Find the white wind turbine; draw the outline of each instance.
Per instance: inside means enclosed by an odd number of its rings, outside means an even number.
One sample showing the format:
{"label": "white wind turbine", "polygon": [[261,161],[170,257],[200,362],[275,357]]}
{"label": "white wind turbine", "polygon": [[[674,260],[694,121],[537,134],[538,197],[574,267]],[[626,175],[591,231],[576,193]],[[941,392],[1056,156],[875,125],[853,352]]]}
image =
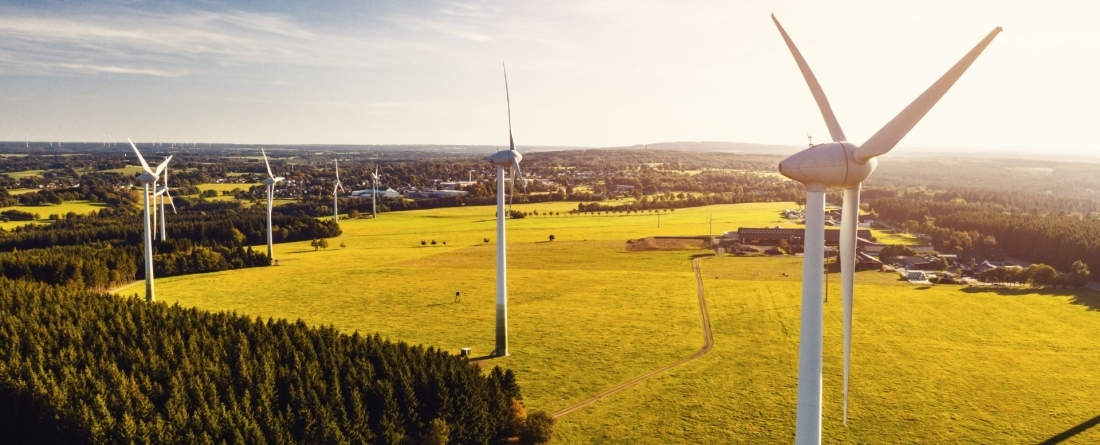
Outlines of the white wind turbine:
{"label": "white wind turbine", "polygon": [[516,150],[512,135],[510,115],[510,95],[508,91],[506,68],[504,74],[508,112],[509,139],[510,149],[494,153],[486,158],[497,168],[497,258],[496,307],[496,342],[493,356],[508,356],[507,333],[507,284],[505,228],[505,189],[506,169],[512,169],[512,192],[514,196],[514,184],[516,176],[521,174],[519,163],[522,159],[522,155]]}
{"label": "white wind turbine", "polygon": [[[170,194],[168,185],[169,171],[165,165],[163,186],[155,187],[157,190],[154,195],[154,197],[159,197],[160,227],[160,240],[164,242],[167,238],[166,231],[166,222],[165,218],[166,213],[164,203],[166,198],[171,206],[175,215],[178,211],[174,205],[174,201]],[[156,224],[155,213],[154,215],[154,224]],[[154,225],[154,233],[156,229]],[[154,201],[154,206],[157,204]]]}
{"label": "white wind turbine", "polygon": [[273,245],[272,222],[272,213],[274,186],[276,183],[286,179],[283,177],[275,177],[272,172],[265,151],[261,149],[262,154],[264,158],[266,168],[269,178],[263,180],[263,183],[266,187],[267,209],[267,231],[268,253],[269,259],[273,259]]}
{"label": "white wind turbine", "polygon": [[152,248],[152,240],[151,213],[150,196],[153,188],[159,176],[165,169],[172,156],[170,156],[159,165],[155,171],[151,169],[138,150],[135,144],[128,138],[127,138],[136,154],[145,172],[136,178],[143,184],[144,210],[144,248],[146,291],[146,299],[150,302],[154,301],[154,294]]}
{"label": "white wind turbine", "polygon": [[375,164],[375,169],[373,173],[371,173],[372,189],[373,187],[372,198],[372,219],[376,219],[377,216],[376,211],[376,203],[377,187],[377,183],[379,179],[378,167]]}
{"label": "white wind turbine", "polygon": [[334,220],[338,225],[339,221],[338,214],[339,216],[338,205],[338,191],[344,191],[343,187],[339,178],[338,159],[334,159],[335,165],[336,178],[334,182],[333,195],[334,203],[333,207],[334,215]]}
{"label": "white wind turbine", "polygon": [[804,59],[773,14],[773,20],[797,63],[828,126],[833,142],[812,147],[799,152],[782,161],[779,166],[780,173],[805,185],[807,192],[805,225],[803,283],[795,444],[819,444],[821,440],[823,317],[822,283],[824,262],[824,194],[828,187],[844,188],[840,250],[844,320],[844,421],[846,425],[851,336],[856,236],[861,182],[871,174],[877,165],[876,157],[889,152],[924,116],[950,88],[1002,29],[998,26],[930,87],[862,145],[858,146],[847,141],[823,91]]}

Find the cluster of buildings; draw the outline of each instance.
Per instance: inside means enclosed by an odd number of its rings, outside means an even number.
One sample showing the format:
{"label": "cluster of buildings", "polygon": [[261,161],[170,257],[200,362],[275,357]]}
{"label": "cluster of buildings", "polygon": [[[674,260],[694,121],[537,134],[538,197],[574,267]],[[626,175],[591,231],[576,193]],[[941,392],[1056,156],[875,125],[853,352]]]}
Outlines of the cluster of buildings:
{"label": "cluster of buildings", "polygon": [[[913,275],[921,275],[917,279],[926,281],[932,272],[949,273],[955,277],[975,277],[983,272],[1006,264],[1006,256],[1000,248],[994,248],[965,250],[958,254],[936,254],[932,246],[906,246],[916,254],[911,256],[882,257],[881,253],[887,246],[876,242],[868,228],[857,229],[857,253],[856,270],[882,270],[886,264]],[[724,233],[722,244],[738,243],[753,246],[778,246],[782,242],[786,242],[794,252],[801,252],[804,242],[805,228],[784,228],[776,226],[769,228],[742,228]],[[840,237],[840,229],[825,229],[826,256],[836,256]],[[774,247],[767,251],[778,252]],[[922,273],[912,274],[918,271]]]}
{"label": "cluster of buildings", "polygon": [[[841,219],[841,212],[838,208],[825,211],[825,224],[828,226],[839,226]],[[785,209],[780,213],[785,219],[797,221],[805,221],[805,211],[800,209]],[[870,228],[874,221],[872,217],[867,215],[859,215],[858,220],[858,227]]]}

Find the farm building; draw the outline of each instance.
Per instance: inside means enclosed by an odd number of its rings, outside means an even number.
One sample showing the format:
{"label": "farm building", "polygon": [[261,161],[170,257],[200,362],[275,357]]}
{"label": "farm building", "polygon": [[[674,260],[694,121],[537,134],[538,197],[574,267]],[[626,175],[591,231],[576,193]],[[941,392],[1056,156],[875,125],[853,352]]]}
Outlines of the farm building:
{"label": "farm building", "polygon": [[[736,236],[742,243],[761,244],[768,244],[777,243],[782,239],[793,245],[802,245],[806,229],[776,228],[738,228],[737,232],[727,232],[725,236],[730,237]],[[839,245],[840,231],[825,229],[825,244],[834,246]],[[873,238],[870,230],[862,229],[857,231],[857,237],[861,244],[872,242]]]}

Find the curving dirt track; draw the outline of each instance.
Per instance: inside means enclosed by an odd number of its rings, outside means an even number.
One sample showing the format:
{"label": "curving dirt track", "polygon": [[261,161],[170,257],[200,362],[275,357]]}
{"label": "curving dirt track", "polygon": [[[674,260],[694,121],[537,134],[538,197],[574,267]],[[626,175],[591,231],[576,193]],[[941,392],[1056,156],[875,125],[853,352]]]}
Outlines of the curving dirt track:
{"label": "curving dirt track", "polygon": [[697,283],[697,296],[700,309],[704,340],[703,346],[700,350],[689,356],[649,372],[599,393],[592,397],[562,409],[552,414],[554,418],[562,417],[609,396],[638,384],[668,370],[699,358],[708,353],[714,345],[714,341],[705,298],[699,258],[695,258],[692,263]]}

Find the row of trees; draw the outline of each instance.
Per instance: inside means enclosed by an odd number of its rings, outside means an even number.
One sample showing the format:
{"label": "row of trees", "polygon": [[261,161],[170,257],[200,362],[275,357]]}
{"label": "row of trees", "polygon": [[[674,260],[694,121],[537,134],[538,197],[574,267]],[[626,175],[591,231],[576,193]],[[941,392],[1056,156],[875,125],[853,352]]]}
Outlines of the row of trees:
{"label": "row of trees", "polygon": [[[105,243],[120,245],[141,245],[143,238],[143,224],[141,214],[104,211],[99,214],[83,215],[74,215],[47,226],[20,226],[9,232],[0,232],[0,250],[45,248],[54,246]],[[166,229],[172,242],[217,244],[229,247],[253,245],[266,243],[266,215],[261,209],[221,209],[217,212],[187,211],[169,217]],[[277,242],[290,242],[337,236],[340,232],[339,225],[330,220],[322,221],[304,214],[273,214],[273,239]]]}
{"label": "row of trees", "polygon": [[482,373],[477,366],[439,350],[385,341],[378,336],[344,335],[331,328],[312,328],[300,321],[250,319],[233,314],[214,313],[92,292],[73,286],[57,286],[0,277],[0,427],[8,443],[62,444],[81,443],[286,443],[416,443],[429,440],[458,444],[482,444],[505,440],[522,425],[521,393],[510,370]]}
{"label": "row of trees", "polygon": [[[104,290],[140,279],[144,279],[143,254],[139,246],[113,246],[105,242],[88,245],[62,246],[0,253],[0,276],[12,279],[27,279],[51,284],[75,286],[95,290]],[[162,249],[154,254],[155,276],[162,277],[270,265],[270,259],[262,252],[238,246],[231,248],[218,245],[201,245],[191,244],[186,246],[176,245],[169,249]],[[173,245],[163,242],[162,246]]]}
{"label": "row of trees", "polygon": [[1086,264],[1081,261],[1075,261],[1071,266],[1068,273],[1057,272],[1054,268],[1048,265],[1036,263],[1031,265],[1027,268],[1013,267],[999,267],[987,270],[981,273],[978,278],[985,282],[1016,283],[1028,283],[1040,286],[1049,285],[1065,287],[1071,286],[1077,288],[1086,284],[1091,275],[1090,270]]}
{"label": "row of trees", "polygon": [[1080,260],[1091,268],[1100,267],[1100,228],[1100,221],[1056,214],[1043,214],[1011,213],[995,211],[981,204],[953,201],[922,201],[899,198],[880,198],[872,201],[872,205],[883,218],[894,221],[924,220],[928,225],[968,233],[971,240],[981,239],[980,245],[996,244],[1008,254],[1030,262],[1047,264],[1061,270],[1069,270],[1074,261]]}

